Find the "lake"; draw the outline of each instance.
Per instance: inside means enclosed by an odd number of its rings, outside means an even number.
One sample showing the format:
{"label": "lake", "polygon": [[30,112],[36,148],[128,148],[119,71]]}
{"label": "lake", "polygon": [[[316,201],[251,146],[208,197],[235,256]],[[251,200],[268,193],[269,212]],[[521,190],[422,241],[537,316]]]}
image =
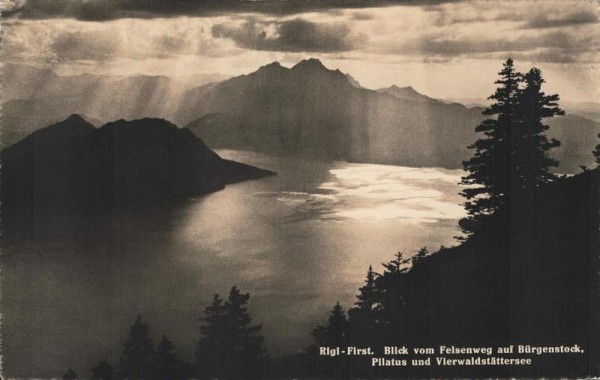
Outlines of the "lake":
{"label": "lake", "polygon": [[72,232],[59,226],[47,226],[54,231],[32,242],[13,244],[3,249],[3,322],[4,368],[7,374],[26,376],[58,376],[71,366],[83,377],[100,359],[108,359],[115,366],[128,328],[138,314],[150,324],[155,343],[165,333],[175,342],[179,356],[192,361],[194,343],[198,336],[198,319],[215,292],[225,297],[233,284],[251,295],[249,307],[255,323],[262,323],[270,356],[301,351],[310,343],[310,331],[317,323],[325,321],[332,306],[338,301],[347,309],[351,305],[370,264],[376,272],[400,250],[410,257],[423,245],[431,249],[458,244],[454,237],[460,234],[456,221],[464,215],[458,182],[463,171],[434,168],[418,168],[337,162],[329,163],[284,157],[274,157],[246,151],[219,150],[222,157],[277,171],[278,176],[226,186],[224,190],[168,207],[113,218],[110,223],[88,229],[88,233]]}

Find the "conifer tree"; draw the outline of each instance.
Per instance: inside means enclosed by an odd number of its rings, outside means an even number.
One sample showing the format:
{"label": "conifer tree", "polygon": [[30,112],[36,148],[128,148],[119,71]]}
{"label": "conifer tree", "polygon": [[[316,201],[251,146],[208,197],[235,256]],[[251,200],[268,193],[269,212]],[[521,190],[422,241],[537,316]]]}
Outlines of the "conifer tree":
{"label": "conifer tree", "polygon": [[175,347],[169,338],[164,334],[156,348],[155,363],[156,377],[165,380],[170,380],[178,378],[181,363],[174,353]]}
{"label": "conifer tree", "polygon": [[488,98],[495,102],[482,112],[489,117],[476,127],[476,131],[484,136],[468,147],[476,151],[470,160],[463,162],[464,169],[469,173],[462,178],[461,183],[470,187],[463,190],[461,194],[467,199],[465,206],[471,223],[462,225],[467,232],[473,232],[476,225],[490,215],[502,208],[507,207],[510,199],[511,181],[514,156],[512,131],[516,127],[515,117],[518,110],[519,86],[522,75],[515,70],[512,59],[508,59],[499,74],[500,78],[495,82],[498,86],[494,94]]}
{"label": "conifer tree", "polygon": [[249,293],[241,294],[238,288],[235,286],[231,289],[228,300],[225,304],[227,328],[227,332],[226,337],[229,338],[226,346],[231,354],[232,363],[237,370],[236,374],[241,374],[250,377],[255,377],[259,376],[266,362],[266,348],[264,345],[264,339],[261,334],[262,325],[252,325],[252,319],[247,309],[247,304],[250,297]]}
{"label": "conifer tree", "polygon": [[129,380],[144,379],[152,377],[154,370],[153,360],[154,358],[154,346],[149,335],[149,325],[142,322],[141,317],[137,316],[136,320],[130,329],[127,340],[122,344],[123,348],[122,354],[119,363],[119,375]]}
{"label": "conifer tree", "polygon": [[412,257],[411,262],[413,267],[417,265],[422,262],[422,261],[425,257],[429,256],[429,252],[427,248],[426,247],[422,247],[417,253],[416,255]]}
{"label": "conifer tree", "polygon": [[114,372],[112,367],[106,360],[102,360],[97,366],[92,369],[92,379],[97,380],[112,380],[113,378]]}
{"label": "conifer tree", "polygon": [[364,285],[360,288],[354,308],[350,309],[348,313],[352,340],[350,343],[365,346],[370,346],[376,344],[378,337],[380,292],[376,285],[376,279],[378,274],[373,271],[372,266],[369,266]]}
{"label": "conifer tree", "polygon": [[[597,164],[600,165],[600,144],[596,146],[593,152],[594,157]],[[598,138],[600,138],[600,134],[599,133]]]}
{"label": "conifer tree", "polygon": [[311,334],[315,340],[315,341],[318,346],[341,347],[348,345],[349,339],[349,322],[344,311],[338,301],[330,313],[327,324],[316,327]]}
{"label": "conifer tree", "polygon": [[460,193],[467,199],[465,205],[469,218],[461,223],[465,232],[474,232],[479,224],[493,214],[503,209],[510,213],[512,207],[519,211],[519,205],[529,204],[533,194],[540,185],[551,181],[557,178],[550,171],[552,167],[558,167],[558,162],[548,156],[548,151],[560,145],[559,140],[547,138],[548,126],[543,123],[543,119],[565,114],[558,106],[559,95],[546,95],[541,89],[544,80],[539,69],[533,67],[525,76],[515,71],[512,60],[508,59],[505,63],[499,79],[495,82],[498,86],[495,93],[489,98],[495,102],[482,113],[490,117],[476,127],[476,132],[484,134],[470,148],[475,150],[474,155],[470,160],[463,162],[464,168],[468,173],[462,180],[462,184],[469,186]]}
{"label": "conifer tree", "polygon": [[[345,347],[350,345],[350,324],[345,312],[341,305],[337,301],[330,314],[326,325],[317,326],[311,333],[316,344],[309,349],[314,353],[319,352],[319,347]],[[318,362],[318,372],[327,377],[334,378],[342,377],[343,378],[348,377],[349,361],[347,356],[339,356],[338,357],[328,358],[327,360]]]}
{"label": "conifer tree", "polygon": [[224,339],[226,326],[225,319],[225,308],[222,300],[218,294],[215,294],[212,302],[204,311],[204,317],[199,319],[202,323],[200,327],[201,338],[199,339],[196,349],[196,363],[200,375],[207,377],[217,377],[219,369],[225,365],[224,360],[226,354],[225,352]]}
{"label": "conifer tree", "polygon": [[403,273],[407,272],[409,268],[408,265],[412,260],[404,258],[404,253],[400,251],[395,254],[394,259],[387,263],[383,263],[385,270],[383,276],[396,276]]}
{"label": "conifer tree", "polygon": [[266,348],[264,344],[264,339],[261,334],[262,325],[252,325],[252,319],[247,309],[247,304],[251,295],[241,293],[235,285],[231,290],[227,301],[223,302],[217,294],[213,299],[213,303],[205,311],[205,317],[201,319],[203,323],[201,330],[202,336],[198,343],[197,350],[197,360],[200,372],[203,376],[212,377],[237,378],[255,378],[260,377],[268,359],[266,355]]}
{"label": "conifer tree", "polygon": [[393,260],[383,264],[385,269],[383,274],[377,278],[376,284],[380,294],[379,314],[381,319],[381,324],[385,332],[387,343],[396,343],[403,339],[405,334],[406,314],[406,297],[404,283],[404,276],[408,272],[411,259],[404,258],[403,252],[398,252]]}
{"label": "conifer tree", "polygon": [[559,95],[547,95],[541,90],[542,84],[545,82],[539,69],[533,68],[523,76],[524,87],[519,93],[519,103],[517,125],[515,132],[514,145],[517,176],[513,184],[513,188],[533,192],[542,184],[553,180],[557,177],[549,171],[553,167],[558,167],[559,162],[547,156],[548,151],[560,145],[559,141],[555,139],[549,139],[546,135],[549,127],[543,123],[543,118],[549,118],[559,115],[564,115],[564,111],[558,107]]}
{"label": "conifer tree", "polygon": [[369,267],[366,278],[365,283],[359,290],[359,294],[357,296],[356,309],[364,311],[371,311],[375,309],[377,305],[378,301],[377,290],[375,281],[377,274],[373,270],[371,265]]}

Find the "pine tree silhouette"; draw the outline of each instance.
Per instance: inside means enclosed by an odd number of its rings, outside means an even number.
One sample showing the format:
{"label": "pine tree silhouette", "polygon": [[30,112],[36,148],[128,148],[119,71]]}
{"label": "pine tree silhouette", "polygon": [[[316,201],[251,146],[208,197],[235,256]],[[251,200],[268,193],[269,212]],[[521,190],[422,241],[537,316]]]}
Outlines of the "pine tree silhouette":
{"label": "pine tree silhouette", "polygon": [[[594,157],[597,164],[600,165],[600,144],[596,146],[593,152]],[[600,134],[599,133],[598,138],[600,138]]]}
{"label": "pine tree silhouette", "polygon": [[180,361],[173,352],[175,347],[167,336],[164,335],[156,347],[155,364],[154,363],[155,371],[155,377],[159,379],[170,380],[176,379],[181,377],[180,369],[181,363]]}
{"label": "pine tree silhouette", "polygon": [[505,216],[509,215],[511,209],[518,210],[524,204],[531,205],[532,198],[540,185],[557,179],[550,169],[558,166],[558,162],[548,156],[548,151],[560,145],[558,140],[548,138],[546,134],[549,127],[543,123],[543,119],[565,114],[558,106],[559,95],[546,95],[541,89],[544,80],[539,69],[533,68],[524,75],[515,71],[512,60],[508,59],[504,64],[503,70],[499,73],[500,77],[495,83],[499,85],[496,91],[489,99],[496,101],[482,113],[490,117],[476,127],[476,131],[484,135],[468,148],[475,149],[474,156],[468,161],[463,162],[464,168],[469,174],[462,178],[461,184],[470,186],[460,193],[467,199],[465,206],[470,218],[461,222],[464,232],[474,232],[480,224],[501,209],[506,211]]}
{"label": "pine tree silhouette", "polygon": [[365,284],[359,289],[359,293],[357,296],[357,301],[355,304],[355,309],[366,311],[371,311],[375,309],[377,305],[378,301],[377,290],[375,281],[378,274],[374,272],[370,264],[366,277]]}
{"label": "pine tree silhouette", "polygon": [[411,262],[413,267],[420,264],[425,257],[429,256],[430,252],[429,251],[426,247],[422,247],[417,253],[416,255],[411,258]]}
{"label": "pine tree silhouette", "polygon": [[543,119],[566,114],[558,106],[559,95],[547,95],[541,91],[542,84],[545,82],[539,69],[533,67],[523,78],[525,88],[519,92],[518,127],[514,129],[515,141],[514,145],[517,177],[512,186],[534,192],[542,184],[556,179],[556,175],[550,172],[550,167],[558,167],[559,162],[548,157],[548,150],[560,146],[560,141],[546,137],[549,127],[543,124]]}
{"label": "pine tree silhouette", "polygon": [[403,276],[409,271],[410,267],[411,259],[405,258],[403,252],[397,252],[394,259],[387,263],[382,264],[385,269],[383,274],[377,278],[376,285],[379,290],[380,296],[380,304],[379,308],[380,312],[382,326],[386,332],[386,343],[397,343],[405,338],[406,318],[406,300],[405,289],[403,285]]}
{"label": "pine tree silhouette", "polygon": [[97,366],[92,369],[92,379],[99,380],[112,380],[113,378],[114,372],[112,367],[106,360],[102,360]]}
{"label": "pine tree silhouette", "polygon": [[373,271],[372,266],[369,266],[364,285],[359,289],[359,293],[354,307],[350,309],[348,313],[350,325],[352,344],[363,346],[371,346],[375,345],[379,338],[379,333],[380,323],[379,319],[381,294],[376,284],[376,279],[379,275]]}
{"label": "pine tree silhouette", "polygon": [[349,322],[344,311],[339,302],[337,302],[331,312],[326,325],[317,327],[313,330],[312,335],[318,346],[343,347],[347,345],[349,341]]}
{"label": "pine tree silhouette", "polygon": [[123,348],[122,354],[119,363],[119,376],[130,380],[139,379],[146,379],[151,378],[155,371],[153,363],[154,357],[154,346],[149,335],[149,325],[142,322],[141,317],[137,316],[136,320],[130,329],[127,340],[122,344]]}
{"label": "pine tree silhouette", "polygon": [[508,59],[499,74],[501,78],[494,82],[498,85],[495,93],[489,99],[496,101],[482,113],[490,117],[477,126],[475,131],[484,135],[468,148],[475,150],[474,156],[469,160],[463,162],[464,169],[469,173],[462,178],[461,184],[469,186],[460,193],[467,199],[465,206],[469,218],[461,223],[464,232],[474,232],[479,224],[501,208],[507,207],[510,199],[511,179],[515,174],[510,171],[514,168],[513,143],[512,131],[516,127],[515,116],[518,111],[519,89],[521,74],[515,71],[512,59]]}
{"label": "pine tree silhouette", "polygon": [[204,377],[237,378],[259,378],[264,370],[268,359],[264,339],[260,333],[263,325],[252,325],[252,319],[247,309],[247,304],[250,298],[250,294],[241,294],[238,288],[234,285],[229,294],[228,299],[225,303],[219,298],[218,294],[214,296],[212,304],[205,309],[205,317],[200,319],[203,323],[200,329],[202,336],[198,342],[196,354],[199,374]]}
{"label": "pine tree silhouette", "polygon": [[196,366],[200,376],[212,378],[217,377],[221,368],[225,365],[225,349],[223,340],[225,335],[225,310],[223,300],[215,293],[212,303],[204,311],[205,316],[198,320],[204,323],[200,326],[201,337],[198,341],[196,348]]}
{"label": "pine tree silhouette", "polygon": [[[338,347],[342,349],[349,345],[350,339],[350,324],[345,312],[338,301],[333,308],[330,314],[326,325],[321,325],[316,327],[311,334],[315,342],[315,347],[313,346],[310,350],[314,353],[318,352],[318,347],[327,347],[334,348]],[[341,356],[319,360],[317,372],[328,377],[347,377],[348,373],[349,362],[347,356]]]}

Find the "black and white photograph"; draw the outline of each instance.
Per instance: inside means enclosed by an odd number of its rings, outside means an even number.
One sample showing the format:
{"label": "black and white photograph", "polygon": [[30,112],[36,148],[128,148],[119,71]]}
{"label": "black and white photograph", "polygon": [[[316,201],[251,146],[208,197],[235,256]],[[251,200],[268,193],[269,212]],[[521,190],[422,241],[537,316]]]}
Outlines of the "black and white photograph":
{"label": "black and white photograph", "polygon": [[0,373],[2,379],[100,379],[104,380],[263,379],[591,378],[600,374],[600,1],[590,0],[0,0]]}

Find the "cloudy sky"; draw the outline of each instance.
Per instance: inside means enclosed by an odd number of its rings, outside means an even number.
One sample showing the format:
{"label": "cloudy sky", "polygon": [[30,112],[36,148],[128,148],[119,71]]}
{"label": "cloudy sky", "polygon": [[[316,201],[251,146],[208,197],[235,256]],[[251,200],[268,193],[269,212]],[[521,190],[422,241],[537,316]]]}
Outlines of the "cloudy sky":
{"label": "cloudy sky", "polygon": [[252,72],[260,66],[276,60],[288,66],[308,57],[318,57],[328,66],[350,73],[366,87],[377,88],[391,85],[410,86],[433,97],[486,98],[493,90],[493,82],[503,60],[510,56],[515,59],[518,69],[525,70],[534,65],[542,69],[547,81],[547,91],[558,92],[565,101],[600,101],[600,58],[599,2],[595,0],[454,1],[348,0],[330,1],[272,0],[6,0],[2,3],[3,17],[3,57],[4,61],[50,67],[59,73],[67,75],[86,72],[108,74],[162,74],[182,77],[191,74],[213,74],[237,75]]}

